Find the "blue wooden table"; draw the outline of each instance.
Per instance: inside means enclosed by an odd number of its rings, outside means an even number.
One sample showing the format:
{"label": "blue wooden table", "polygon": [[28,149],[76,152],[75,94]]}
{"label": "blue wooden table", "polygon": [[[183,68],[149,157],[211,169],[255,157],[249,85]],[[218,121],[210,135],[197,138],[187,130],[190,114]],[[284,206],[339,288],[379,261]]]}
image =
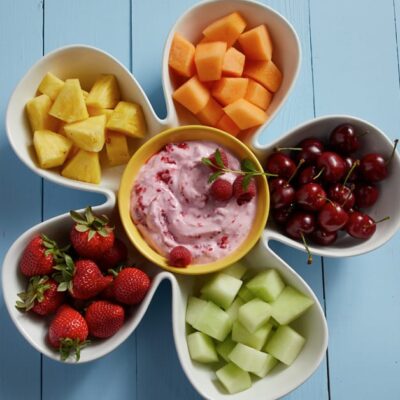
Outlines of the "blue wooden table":
{"label": "blue wooden table", "polygon": [[[104,202],[100,196],[61,188],[38,178],[19,162],[7,142],[3,120],[8,99],[15,85],[29,67],[44,54],[60,46],[75,43],[91,44],[109,52],[130,68],[148,95],[160,116],[165,115],[165,105],[161,90],[161,55],[167,33],[181,13],[196,1],[187,0],[0,0],[0,114],[2,119],[0,133],[0,263],[9,246],[21,233],[34,224],[70,209]],[[400,20],[400,0],[268,0],[264,2],[283,14],[292,22],[300,37],[303,53],[303,62],[299,80],[290,99],[274,122],[263,134],[262,141],[269,141],[309,118],[331,113],[346,113],[361,117],[379,126],[392,138],[400,136],[399,34],[397,25]],[[323,400],[353,400],[400,400],[400,274],[399,255],[400,237],[399,233],[392,241],[373,253],[355,258],[337,260],[316,258],[313,267],[306,267],[304,254],[275,243],[273,248],[306,279],[317,294],[326,311],[330,332],[329,351],[319,370],[304,384],[286,399]],[[87,399],[116,400],[199,399],[198,395],[191,387],[180,368],[172,339],[170,305],[170,288],[166,284],[159,289],[147,314],[136,332],[117,350],[100,360],[86,365],[72,366],[53,362],[43,357],[27,344],[9,319],[2,298],[0,302],[0,400],[58,400]]]}

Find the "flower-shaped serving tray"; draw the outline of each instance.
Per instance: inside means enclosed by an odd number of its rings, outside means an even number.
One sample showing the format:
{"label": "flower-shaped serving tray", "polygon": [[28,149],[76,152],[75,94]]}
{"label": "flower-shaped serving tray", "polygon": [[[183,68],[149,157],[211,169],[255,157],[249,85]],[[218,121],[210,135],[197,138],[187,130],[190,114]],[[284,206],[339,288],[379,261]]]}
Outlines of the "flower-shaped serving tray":
{"label": "flower-shaped serving tray", "polygon": [[[78,77],[81,81],[83,88],[89,88],[99,74],[108,73],[117,76],[123,100],[138,102],[143,107],[149,134],[145,139],[136,141],[138,148],[146,140],[169,127],[198,123],[188,112],[173,103],[171,95],[174,88],[168,69],[168,55],[173,33],[178,32],[193,41],[199,40],[202,29],[210,22],[233,11],[242,12],[250,27],[263,23],[267,24],[275,45],[274,60],[283,73],[283,82],[268,111],[270,117],[264,125],[249,132],[245,139],[262,163],[277,144],[292,144],[307,136],[326,136],[333,127],[342,122],[349,121],[372,134],[366,136],[367,146],[388,154],[391,148],[390,140],[377,128],[357,118],[346,116],[330,116],[311,121],[284,135],[274,143],[262,146],[258,142],[259,133],[268,125],[284,104],[296,80],[301,62],[301,52],[298,38],[290,23],[269,7],[249,0],[213,0],[203,2],[189,9],[177,22],[170,32],[165,45],[162,69],[163,88],[167,107],[167,117],[163,120],[158,118],[143,90],[129,71],[117,60],[108,54],[96,48],[80,45],[63,47],[48,54],[30,69],[17,86],[10,100],[6,118],[6,125],[9,141],[20,160],[39,175],[58,184],[77,189],[101,193],[106,196],[106,202],[94,210],[111,216],[117,227],[117,234],[128,242],[119,222],[116,206],[116,194],[124,166],[104,169],[101,184],[94,185],[66,179],[54,171],[39,169],[34,160],[31,135],[24,111],[24,104],[35,94],[38,83],[49,70],[61,78]],[[315,300],[314,307],[296,322],[296,328],[308,338],[305,348],[290,368],[277,367],[270,375],[254,384],[251,389],[231,396],[219,389],[210,370],[191,361],[186,344],[185,312],[187,296],[193,292],[197,278],[193,276],[176,276],[152,265],[141,257],[135,249],[130,246],[130,256],[152,276],[152,285],[144,301],[130,312],[122,329],[109,339],[95,343],[82,351],[80,363],[87,362],[98,358],[117,348],[136,328],[145,313],[154,294],[162,280],[167,279],[171,282],[173,301],[173,328],[175,344],[180,362],[188,378],[199,393],[206,399],[242,399],[255,398],[276,399],[290,392],[311,376],[320,363],[326,351],[328,338],[327,326],[323,311],[314,293],[299,275],[269,248],[268,242],[273,239],[302,250],[302,245],[282,235],[274,225],[270,223],[255,248],[246,256],[246,262],[258,270],[269,267],[278,269],[286,281]],[[42,232],[56,239],[66,237],[72,223],[68,212],[37,225],[22,234],[10,248],[4,260],[2,274],[3,293],[9,314],[21,333],[36,349],[52,359],[58,360],[58,355],[46,343],[46,324],[40,319],[22,314],[15,309],[16,294],[24,288],[26,282],[17,272],[20,255],[29,239],[37,233]],[[360,254],[380,246],[396,232],[400,224],[398,215],[385,224],[385,229],[378,228],[377,232],[371,240],[355,245],[346,238],[340,239],[337,245],[328,249],[312,246],[311,251],[315,254],[334,256],[343,256]],[[375,212],[380,215],[385,214],[390,199],[400,199],[400,187],[389,182],[381,193],[380,208]],[[397,154],[394,161],[395,168],[400,169],[400,160]]]}

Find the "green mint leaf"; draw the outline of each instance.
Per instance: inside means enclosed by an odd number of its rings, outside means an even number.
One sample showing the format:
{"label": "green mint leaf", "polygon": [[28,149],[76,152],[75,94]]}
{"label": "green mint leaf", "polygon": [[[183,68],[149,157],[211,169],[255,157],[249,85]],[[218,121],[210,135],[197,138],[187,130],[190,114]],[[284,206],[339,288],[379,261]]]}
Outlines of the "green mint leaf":
{"label": "green mint leaf", "polygon": [[201,160],[201,161],[204,165],[212,167],[213,165],[212,161],[208,158],[204,157]]}
{"label": "green mint leaf", "polygon": [[257,172],[256,166],[254,164],[251,160],[247,159],[243,159],[241,162],[241,170],[245,172]]}
{"label": "green mint leaf", "polygon": [[246,174],[248,175],[245,175],[243,179],[242,184],[244,191],[247,191],[249,185],[252,179],[252,175],[250,174]]}
{"label": "green mint leaf", "polygon": [[218,167],[222,168],[226,167],[225,166],[223,162],[220,150],[217,148],[215,152],[215,160]]}
{"label": "green mint leaf", "polygon": [[218,179],[219,176],[223,175],[223,172],[221,171],[217,171],[210,175],[208,179],[208,183],[212,183],[217,179]]}

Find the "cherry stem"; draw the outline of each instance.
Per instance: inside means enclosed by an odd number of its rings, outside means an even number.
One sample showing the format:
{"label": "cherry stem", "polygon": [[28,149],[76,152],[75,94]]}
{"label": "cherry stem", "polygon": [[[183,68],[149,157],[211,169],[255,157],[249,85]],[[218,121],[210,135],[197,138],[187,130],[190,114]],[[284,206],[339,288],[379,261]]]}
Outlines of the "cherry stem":
{"label": "cherry stem", "polygon": [[290,183],[290,182],[294,177],[296,175],[302,164],[304,164],[305,160],[304,159],[300,159],[300,160],[297,166],[296,167],[295,171],[294,171],[288,180],[288,183]]}
{"label": "cherry stem", "polygon": [[320,171],[311,179],[315,180],[318,179],[322,174],[325,168],[326,167],[322,167]]}
{"label": "cherry stem", "polygon": [[304,246],[306,250],[308,256],[307,260],[307,264],[310,265],[312,264],[312,260],[313,261],[311,252],[307,244],[305,237],[302,232],[300,232],[301,238]]}
{"label": "cherry stem", "polygon": [[364,137],[366,135],[370,133],[367,131],[364,132],[357,135],[355,136],[358,138]]}
{"label": "cherry stem", "polygon": [[391,162],[394,156],[396,148],[398,143],[398,139],[395,139],[394,142],[394,144],[390,158],[386,161],[386,165],[389,165]]}
{"label": "cherry stem", "polygon": [[353,172],[354,172],[355,168],[356,168],[360,165],[360,161],[358,160],[356,160],[351,167],[347,174],[343,183],[343,185],[346,185],[347,182]]}
{"label": "cherry stem", "polygon": [[390,219],[390,216],[387,216],[377,221],[374,221],[375,223],[376,224],[386,221]]}
{"label": "cherry stem", "polygon": [[279,152],[282,151],[290,150],[293,151],[299,151],[304,150],[300,147],[276,147],[275,150]]}
{"label": "cherry stem", "polygon": [[340,206],[343,208],[346,203],[351,195],[355,187],[355,185],[352,185],[349,189],[349,191],[346,197],[343,202]]}

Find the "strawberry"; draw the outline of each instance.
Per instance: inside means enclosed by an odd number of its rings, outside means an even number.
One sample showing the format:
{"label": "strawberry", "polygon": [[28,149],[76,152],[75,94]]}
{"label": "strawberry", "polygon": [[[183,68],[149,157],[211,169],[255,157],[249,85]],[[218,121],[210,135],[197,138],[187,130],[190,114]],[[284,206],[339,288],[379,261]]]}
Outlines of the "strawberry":
{"label": "strawberry", "polygon": [[192,260],[192,256],[191,253],[186,247],[182,246],[176,246],[170,251],[169,258],[169,264],[176,267],[185,267],[190,264]]}
{"label": "strawberry", "polygon": [[120,271],[114,280],[114,291],[115,299],[119,302],[124,304],[131,305],[137,304],[141,302],[145,296],[150,286],[150,279],[146,273],[139,269],[132,267],[126,267]]}
{"label": "strawberry", "polygon": [[75,250],[81,257],[93,259],[98,258],[113,246],[115,238],[113,230],[114,228],[109,226],[108,222],[108,217],[104,215],[100,217],[93,214],[91,207],[86,207],[84,214],[80,214],[75,211],[71,211],[70,214],[75,223],[70,232],[70,240],[72,245]]}
{"label": "strawberry", "polygon": [[104,271],[115,268],[120,264],[126,261],[127,257],[127,253],[128,253],[126,245],[119,239],[116,237],[113,246],[100,256],[97,260],[99,267]]}
{"label": "strawberry", "polygon": [[37,314],[42,315],[48,315],[56,311],[64,301],[65,295],[64,293],[57,291],[57,283],[52,279],[46,276],[33,276],[29,281],[28,287],[26,291],[18,294],[18,296],[21,300],[16,302],[16,307],[21,310],[27,311],[31,310]]}
{"label": "strawberry", "polygon": [[[229,167],[228,159],[227,155],[224,150],[220,149],[217,149],[209,158],[212,164],[218,167],[222,167],[227,168]],[[219,171],[221,169],[210,165],[211,170],[215,171]]]}
{"label": "strawberry", "polygon": [[235,180],[233,184],[233,193],[237,200],[238,205],[241,205],[251,201],[256,194],[256,184],[254,178],[250,178],[249,182],[244,182],[245,177],[243,175],[239,175]]}
{"label": "strawberry", "polygon": [[107,338],[113,336],[122,326],[124,322],[125,316],[124,308],[122,306],[103,300],[93,302],[87,309],[85,317],[89,330],[90,335],[99,338]]}
{"label": "strawberry", "polygon": [[228,181],[224,179],[219,178],[213,182],[210,188],[210,193],[215,200],[220,201],[228,201],[232,196],[233,189],[232,184]]}
{"label": "strawberry", "polygon": [[76,361],[79,361],[80,355],[80,350],[90,342],[87,341],[88,333],[88,327],[86,322],[80,313],[69,306],[64,304],[58,310],[50,324],[48,332],[48,340],[51,346],[58,349],[62,360],[66,360],[70,356],[71,352],[75,352]]}
{"label": "strawberry", "polygon": [[19,264],[21,272],[25,276],[30,277],[38,275],[43,275],[50,274],[53,268],[62,258],[62,251],[66,249],[59,249],[55,241],[51,240],[43,234],[34,236],[32,240],[27,245],[23,253]]}
{"label": "strawberry", "polygon": [[108,284],[104,290],[100,293],[100,297],[103,299],[108,300],[113,300],[115,299],[114,286],[114,277],[111,275],[106,275],[105,278],[109,283]]}

